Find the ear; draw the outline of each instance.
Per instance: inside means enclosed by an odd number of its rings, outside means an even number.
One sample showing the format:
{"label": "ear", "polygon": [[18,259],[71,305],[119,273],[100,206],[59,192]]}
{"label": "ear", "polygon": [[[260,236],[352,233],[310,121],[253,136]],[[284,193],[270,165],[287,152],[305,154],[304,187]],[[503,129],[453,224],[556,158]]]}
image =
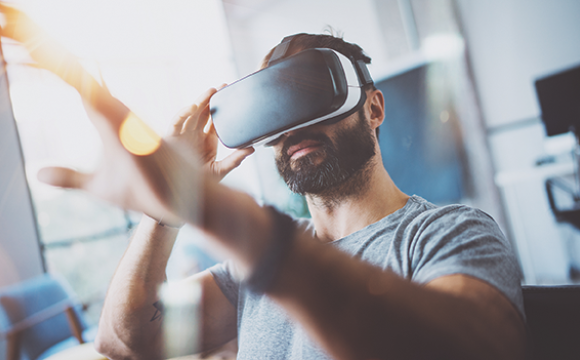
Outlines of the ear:
{"label": "ear", "polygon": [[370,122],[371,129],[375,129],[379,127],[382,123],[384,119],[384,99],[383,95],[381,91],[377,89],[373,90],[369,90],[367,93],[367,100],[366,102],[368,114],[370,114],[369,118]]}

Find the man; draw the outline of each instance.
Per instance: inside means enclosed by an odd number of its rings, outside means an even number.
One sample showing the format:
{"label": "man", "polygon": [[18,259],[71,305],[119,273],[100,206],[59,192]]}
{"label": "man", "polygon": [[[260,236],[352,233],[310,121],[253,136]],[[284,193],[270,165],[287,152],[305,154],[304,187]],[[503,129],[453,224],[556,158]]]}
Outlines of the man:
{"label": "man", "polygon": [[[483,212],[463,206],[437,207],[416,196],[407,196],[396,187],[383,166],[376,132],[384,117],[383,93],[369,86],[366,103],[360,111],[333,125],[321,123],[287,133],[273,146],[279,171],[292,191],[306,195],[312,221],[289,224],[275,211],[261,208],[245,195],[215,184],[209,177],[221,179],[254,150],[239,150],[221,162],[215,162],[217,138],[213,129],[203,132],[209,117],[208,103],[215,90],[210,90],[190,109],[179,116],[168,142],[188,144],[200,153],[206,169],[201,223],[196,223],[235,261],[218,265],[183,282],[184,288],[198,282],[203,287],[201,347],[209,350],[238,336],[239,343],[238,359],[313,359],[326,358],[349,359],[464,359],[468,358],[522,359],[524,351],[524,330],[518,268],[509,245],[493,220]],[[111,358],[159,358],[161,346],[157,288],[165,279],[164,272],[178,229],[145,216],[138,228],[110,286],[102,315],[96,344],[99,351]],[[290,54],[309,48],[327,47],[370,63],[360,47],[327,35],[300,35],[292,42]]]}

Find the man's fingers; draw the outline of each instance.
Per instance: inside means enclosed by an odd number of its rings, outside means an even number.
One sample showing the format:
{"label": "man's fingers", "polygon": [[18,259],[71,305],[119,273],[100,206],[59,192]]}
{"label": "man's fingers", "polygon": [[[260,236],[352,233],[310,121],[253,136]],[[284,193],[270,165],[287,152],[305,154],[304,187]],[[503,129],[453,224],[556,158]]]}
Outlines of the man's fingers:
{"label": "man's fingers", "polygon": [[217,90],[213,88],[207,90],[190,106],[183,108],[174,118],[172,127],[169,131],[171,135],[176,136],[192,128],[196,128],[199,126],[205,126],[205,121],[203,125],[199,124],[205,115],[206,108],[211,97]]}
{"label": "man's fingers", "polygon": [[217,134],[215,128],[215,127],[212,120],[210,119],[208,123],[208,127],[206,133],[210,136],[216,136],[217,138]]}
{"label": "man's fingers", "polygon": [[23,41],[22,34],[23,33],[27,35],[37,29],[36,27],[32,22],[26,15],[16,8],[5,4],[0,2],[0,13],[4,14],[5,22],[2,31],[2,37],[8,37],[21,42]]}
{"label": "man's fingers", "polygon": [[56,167],[46,167],[48,168],[43,168],[38,172],[37,177],[40,181],[51,185],[66,188],[82,189],[90,177],[91,175],[81,173],[74,170],[68,168]]}
{"label": "man's fingers", "polygon": [[241,149],[237,150],[222,160],[215,163],[216,170],[216,174],[220,180],[224,177],[230,172],[241,164],[244,159],[253,153],[256,150],[252,147]]}
{"label": "man's fingers", "polygon": [[213,127],[213,123],[211,122],[210,115],[210,108],[208,104],[202,111],[199,116],[198,130],[204,131],[205,133],[209,133],[209,131],[205,131]]}
{"label": "man's fingers", "polygon": [[201,108],[205,107],[209,102],[210,98],[218,91],[214,88],[210,88],[207,90],[198,97],[195,102]]}
{"label": "man's fingers", "polygon": [[210,88],[199,97],[196,101],[196,109],[187,120],[183,126],[182,132],[185,132],[193,130],[199,130],[204,128],[207,123],[209,116],[209,101],[211,97],[217,90],[214,88]]}
{"label": "man's fingers", "polygon": [[183,124],[192,116],[192,114],[196,113],[199,105],[195,103],[182,109],[176,114],[172,121],[172,128],[167,131],[171,135],[176,136],[182,133],[183,128]]}
{"label": "man's fingers", "polygon": [[19,42],[27,49],[30,56],[35,60],[38,67],[51,71],[77,90],[86,103],[106,118],[108,123],[118,130],[130,111],[123,103],[116,99],[105,89],[101,87],[87,71],[82,67],[77,58],[64,47],[34,23],[28,16],[17,9],[7,6],[0,2],[0,13],[4,14],[5,22],[2,29],[2,36],[11,38]]}
{"label": "man's fingers", "polygon": [[179,114],[174,121],[173,125],[170,131],[170,135],[175,136],[180,135],[182,131],[184,122],[190,117],[190,111],[188,110],[192,107],[188,107],[187,112],[187,114],[183,113],[183,115]]}

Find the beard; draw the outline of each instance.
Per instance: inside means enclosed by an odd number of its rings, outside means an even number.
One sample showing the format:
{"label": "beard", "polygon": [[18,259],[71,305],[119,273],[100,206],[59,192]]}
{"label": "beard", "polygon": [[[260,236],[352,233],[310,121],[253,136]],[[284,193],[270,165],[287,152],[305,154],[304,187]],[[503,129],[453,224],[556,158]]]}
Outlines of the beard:
{"label": "beard", "polygon": [[[357,191],[364,180],[364,174],[368,164],[375,154],[375,148],[372,130],[366,121],[363,112],[359,110],[357,122],[351,128],[340,128],[336,133],[334,142],[326,135],[322,133],[312,133],[304,132],[288,137],[285,142],[281,153],[276,159],[276,164],[280,174],[292,192],[303,195],[307,194],[324,196],[339,192],[342,195],[347,195]],[[289,147],[297,144],[304,140],[314,140],[320,142],[322,147],[293,161],[288,154]],[[349,181],[355,177],[360,181]]]}

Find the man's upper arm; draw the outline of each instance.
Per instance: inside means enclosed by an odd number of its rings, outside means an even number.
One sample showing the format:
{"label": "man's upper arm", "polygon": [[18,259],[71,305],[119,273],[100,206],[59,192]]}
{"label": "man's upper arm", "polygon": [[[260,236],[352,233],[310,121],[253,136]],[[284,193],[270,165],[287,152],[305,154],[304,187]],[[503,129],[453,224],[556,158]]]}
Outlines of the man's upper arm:
{"label": "man's upper arm", "polygon": [[462,274],[472,279],[478,279],[503,295],[523,316],[523,301],[521,291],[521,272],[513,249],[495,222],[490,216],[479,210],[463,206],[452,206],[442,208],[434,214],[426,223],[414,245],[411,257],[413,269],[412,280],[423,285],[436,279],[458,274]]}
{"label": "man's upper arm", "polygon": [[210,350],[223,344],[231,340],[237,336],[237,310],[220,289],[211,273],[207,270],[187,279],[183,282],[198,281],[202,287],[201,316],[201,336],[200,343],[203,351]]}
{"label": "man's upper arm", "polygon": [[455,298],[463,309],[470,309],[460,315],[469,317],[480,335],[486,337],[502,357],[513,359],[522,358],[525,347],[525,330],[521,289],[521,273],[513,249],[493,219],[488,215],[479,210],[463,206],[443,207],[428,220],[413,251],[414,270],[413,279],[427,288]]}
{"label": "man's upper arm", "polygon": [[522,358],[525,347],[525,339],[526,335],[524,321],[518,310],[507,297],[493,286],[482,280],[463,274],[454,274],[437,278],[425,284],[425,288],[444,293],[463,300],[471,305],[476,316],[480,321],[478,325],[487,335],[497,337],[497,346],[502,348],[502,353],[511,355],[507,358],[516,359]]}

